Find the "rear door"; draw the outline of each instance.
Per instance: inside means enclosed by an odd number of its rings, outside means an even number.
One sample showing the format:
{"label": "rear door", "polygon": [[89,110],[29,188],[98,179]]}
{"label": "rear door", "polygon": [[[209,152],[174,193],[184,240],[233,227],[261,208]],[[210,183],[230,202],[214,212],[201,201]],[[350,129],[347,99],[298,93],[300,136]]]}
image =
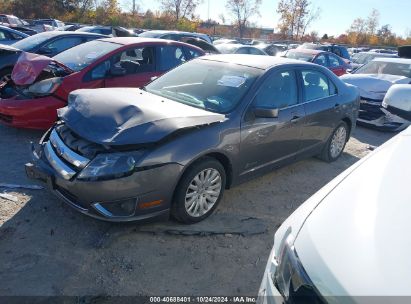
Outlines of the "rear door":
{"label": "rear door", "polygon": [[[262,83],[252,103],[248,109],[241,127],[241,175],[245,176],[263,168],[280,165],[293,158],[300,151],[300,142],[302,134],[302,125],[305,114],[304,107],[300,102],[301,93],[297,81],[298,77],[295,69],[287,69],[274,72]],[[258,118],[253,114],[254,108],[259,108],[278,109],[278,117],[274,118]]]}
{"label": "rear door", "polygon": [[[159,75],[159,73],[156,69],[156,46],[145,45],[147,46],[135,46],[119,52],[113,56],[110,61],[110,68],[108,75],[105,79],[105,87],[134,87],[139,88],[144,86],[150,82],[152,78]],[[111,71],[115,69],[119,73],[111,73]],[[119,74],[121,70],[123,70],[123,75]]]}
{"label": "rear door", "polygon": [[303,97],[305,114],[306,114],[303,125],[302,143],[302,149],[306,151],[320,149],[325,141],[327,140],[341,118],[340,108],[337,88],[330,78],[327,75],[316,69],[302,69],[300,72],[301,85],[303,89]]}

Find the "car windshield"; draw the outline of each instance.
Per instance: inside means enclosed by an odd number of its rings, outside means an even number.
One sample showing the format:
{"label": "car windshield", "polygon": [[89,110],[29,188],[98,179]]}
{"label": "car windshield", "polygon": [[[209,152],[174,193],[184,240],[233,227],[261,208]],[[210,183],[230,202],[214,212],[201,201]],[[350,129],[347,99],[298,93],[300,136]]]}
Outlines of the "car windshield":
{"label": "car windshield", "polygon": [[63,64],[68,67],[74,71],[79,71],[83,69],[100,58],[113,51],[123,46],[120,44],[110,42],[95,40],[74,47],[63,52],[53,57],[57,61]]}
{"label": "car windshield", "polygon": [[401,76],[411,78],[411,59],[409,63],[403,63],[383,61],[372,61],[360,68],[353,73],[357,74],[385,74]]}
{"label": "car windshield", "polygon": [[56,34],[52,32],[44,32],[26,38],[19,41],[13,44],[12,46],[21,50],[26,51],[30,51],[32,50],[47,40],[51,38],[56,36]]}
{"label": "car windshield", "polygon": [[243,97],[259,75],[264,72],[260,69],[232,64],[227,63],[197,59],[182,65],[159,78],[145,87],[145,90],[153,94],[195,107],[222,114],[231,112],[241,101]]}
{"label": "car windshield", "polygon": [[286,53],[285,56],[287,58],[299,60],[310,62],[313,60],[314,56],[314,55],[308,53],[300,52],[290,51]]}

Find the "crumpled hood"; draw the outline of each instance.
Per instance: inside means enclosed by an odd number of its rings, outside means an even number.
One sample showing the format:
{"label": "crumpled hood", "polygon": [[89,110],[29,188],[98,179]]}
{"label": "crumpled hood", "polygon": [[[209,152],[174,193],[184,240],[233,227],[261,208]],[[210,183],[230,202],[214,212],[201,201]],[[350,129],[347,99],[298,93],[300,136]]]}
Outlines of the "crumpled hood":
{"label": "crumpled hood", "polygon": [[134,88],[105,88],[107,89],[77,90],[70,94],[68,106],[58,111],[58,115],[67,126],[78,135],[92,142],[104,145],[133,145],[154,143],[159,141],[179,130],[221,122],[225,120],[225,116],[189,106]]}
{"label": "crumpled hood", "polygon": [[382,101],[386,93],[391,86],[395,84],[407,84],[411,82],[411,79],[406,77],[402,76],[383,74],[378,75],[376,74],[348,74],[340,77],[341,80],[345,82],[353,85],[358,87],[360,91],[360,96],[363,97]]}
{"label": "crumpled hood", "polygon": [[37,78],[48,65],[53,62],[67,70],[71,70],[63,64],[53,59],[46,56],[25,52],[21,52],[21,53],[12,71],[11,77],[13,81],[16,85],[30,85],[34,83]]}

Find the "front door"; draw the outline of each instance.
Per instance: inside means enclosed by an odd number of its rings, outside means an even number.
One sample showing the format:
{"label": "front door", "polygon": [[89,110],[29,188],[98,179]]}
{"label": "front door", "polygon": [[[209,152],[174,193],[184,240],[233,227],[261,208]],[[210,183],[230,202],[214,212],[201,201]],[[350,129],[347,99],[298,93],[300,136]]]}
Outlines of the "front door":
{"label": "front door", "polygon": [[[247,112],[245,120],[242,124],[241,129],[241,170],[240,175],[244,177],[263,168],[280,165],[294,158],[300,149],[300,142],[302,131],[302,124],[305,114],[304,107],[300,102],[300,95],[297,82],[297,73],[293,70],[276,71],[264,81],[260,88]],[[252,114],[254,108],[261,108],[278,109],[278,117],[274,118],[259,118]]]}
{"label": "front door", "polygon": [[124,74],[122,75],[113,74],[105,78],[105,87],[130,87],[139,88],[144,86],[150,82],[152,78],[160,75],[162,73],[156,72],[155,47],[153,46],[147,46],[143,47],[133,47],[118,53],[111,58],[111,65],[110,69],[122,70]]}

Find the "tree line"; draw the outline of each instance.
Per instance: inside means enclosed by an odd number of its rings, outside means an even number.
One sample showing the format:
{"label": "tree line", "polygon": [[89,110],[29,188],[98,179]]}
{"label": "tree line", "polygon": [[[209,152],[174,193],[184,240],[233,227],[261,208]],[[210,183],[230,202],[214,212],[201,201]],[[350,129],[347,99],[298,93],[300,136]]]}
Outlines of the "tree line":
{"label": "tree line", "polygon": [[[197,7],[205,0],[156,0],[160,5],[160,11],[144,10],[140,5],[139,0],[129,0],[121,6],[118,0],[0,0],[1,12],[13,14],[25,19],[46,18],[55,18],[67,22],[75,22],[89,24],[114,25],[152,29],[172,29],[190,31],[198,31],[200,27],[204,30],[211,27],[215,30],[207,32],[212,34],[236,36],[241,38],[258,33],[249,28],[257,26],[250,21],[260,16],[261,0],[225,0],[226,16],[221,12],[218,20],[210,20],[202,21],[196,14]],[[323,41],[356,45],[397,45],[411,43],[411,32],[406,34],[407,39],[396,35],[389,24],[380,25],[380,15],[378,11],[373,9],[367,18],[356,18],[346,32],[336,37],[327,35],[320,37],[317,31],[309,31],[315,21],[321,17],[321,9],[316,7],[308,0],[278,0],[276,11],[278,16],[276,28],[272,38],[278,38],[297,41]],[[223,27],[217,27],[220,23],[225,24],[230,20],[233,31],[229,32]]]}

